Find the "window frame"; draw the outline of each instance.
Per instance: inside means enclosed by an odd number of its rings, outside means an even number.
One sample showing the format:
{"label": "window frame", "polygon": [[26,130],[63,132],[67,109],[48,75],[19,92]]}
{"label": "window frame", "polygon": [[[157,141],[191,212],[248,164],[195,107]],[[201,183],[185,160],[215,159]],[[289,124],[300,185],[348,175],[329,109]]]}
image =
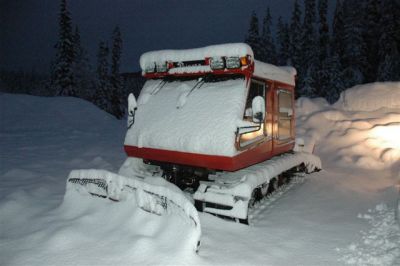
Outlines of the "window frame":
{"label": "window frame", "polygon": [[[264,119],[259,125],[246,127],[237,128],[236,135],[236,148],[239,150],[244,150],[256,145],[265,141],[267,137],[266,123],[266,114],[264,118]],[[252,104],[252,99],[256,96],[262,96],[264,100],[266,107],[266,113],[267,115],[267,95],[269,87],[268,83],[266,81],[253,78],[251,78],[248,87],[244,109],[243,116],[244,121],[252,121],[252,116],[246,116],[246,111],[249,107],[248,106],[249,103]],[[247,140],[242,147],[243,140],[241,136],[245,134],[256,132],[261,130],[263,133],[257,136],[252,140]],[[251,97],[251,84],[255,83],[262,86],[262,95],[258,94],[253,95],[251,100],[248,99]],[[239,129],[246,130],[242,134]]]}
{"label": "window frame", "polygon": [[[277,111],[276,109],[277,114],[277,118],[276,123],[277,129],[275,134],[276,136],[276,140],[279,142],[286,143],[291,141],[292,140],[293,130],[294,107],[293,98],[293,91],[291,90],[280,87],[278,87],[277,92]],[[283,117],[281,116],[280,107],[280,94],[283,93],[290,95],[290,106],[291,114],[288,113],[287,117]],[[289,121],[289,134],[282,138],[280,134],[279,133],[279,122],[282,120]]]}

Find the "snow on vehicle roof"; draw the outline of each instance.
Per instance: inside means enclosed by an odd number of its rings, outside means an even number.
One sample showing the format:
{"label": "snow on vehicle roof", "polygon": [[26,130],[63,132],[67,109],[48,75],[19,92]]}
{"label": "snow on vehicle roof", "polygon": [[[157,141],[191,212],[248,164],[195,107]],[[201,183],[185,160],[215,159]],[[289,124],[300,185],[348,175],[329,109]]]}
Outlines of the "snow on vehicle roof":
{"label": "snow on vehicle roof", "polygon": [[[180,62],[202,60],[206,58],[223,56],[228,57],[240,57],[249,55],[253,58],[253,52],[250,46],[244,43],[230,43],[226,44],[222,44],[209,46],[201,48],[178,50],[164,50],[147,52],[142,55],[140,59],[140,64],[143,72],[145,72],[148,67],[153,67],[155,63],[162,63],[167,61]],[[254,59],[255,66],[254,75],[259,77],[282,82],[291,85],[295,85],[296,70],[292,67],[283,66],[281,67],[255,60]],[[214,71],[207,65],[202,66],[184,66],[170,69],[168,74],[199,73],[208,73]]]}
{"label": "snow on vehicle roof", "polygon": [[213,45],[200,48],[189,49],[173,50],[163,50],[147,52],[141,55],[140,60],[140,65],[143,71],[145,71],[147,67],[152,65],[156,62],[165,62],[167,61],[180,62],[198,60],[204,59],[208,57],[231,56],[236,56],[240,57],[244,56],[249,55],[253,57],[253,52],[250,46],[244,43],[229,43],[225,44]]}
{"label": "snow on vehicle roof", "polygon": [[297,73],[295,68],[288,66],[280,66],[280,67],[270,64],[255,60],[255,64],[254,75],[258,77],[265,78],[272,80],[280,81],[281,82],[295,86],[295,77]]}

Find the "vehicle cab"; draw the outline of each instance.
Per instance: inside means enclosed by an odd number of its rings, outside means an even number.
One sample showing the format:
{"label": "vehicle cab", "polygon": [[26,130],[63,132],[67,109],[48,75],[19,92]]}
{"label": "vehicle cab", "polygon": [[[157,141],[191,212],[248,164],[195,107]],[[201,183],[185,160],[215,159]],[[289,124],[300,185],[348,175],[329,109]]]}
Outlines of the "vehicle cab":
{"label": "vehicle cab", "polygon": [[294,146],[295,128],[294,91],[296,70],[291,67],[279,67],[255,60],[252,49],[246,44],[234,43],[184,50],[164,50],[145,53],[141,56],[140,63],[143,75],[147,80],[137,101],[131,95],[129,99],[129,118],[128,129],[125,140],[125,150],[128,156],[142,159],[149,164],[159,165],[165,172],[172,175],[195,176],[194,178],[204,178],[212,171],[235,171],[268,159],[276,155],[292,150]]}

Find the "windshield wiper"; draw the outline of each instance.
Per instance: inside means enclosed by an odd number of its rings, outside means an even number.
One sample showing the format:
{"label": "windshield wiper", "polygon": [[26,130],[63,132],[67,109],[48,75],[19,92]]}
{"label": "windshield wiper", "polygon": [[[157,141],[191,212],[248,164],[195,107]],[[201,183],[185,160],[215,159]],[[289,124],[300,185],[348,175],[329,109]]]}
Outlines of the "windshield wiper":
{"label": "windshield wiper", "polygon": [[178,100],[177,107],[178,109],[182,108],[185,104],[188,97],[193,91],[200,88],[204,83],[204,78],[199,78],[199,79],[195,85],[192,88],[189,92],[181,94]]}

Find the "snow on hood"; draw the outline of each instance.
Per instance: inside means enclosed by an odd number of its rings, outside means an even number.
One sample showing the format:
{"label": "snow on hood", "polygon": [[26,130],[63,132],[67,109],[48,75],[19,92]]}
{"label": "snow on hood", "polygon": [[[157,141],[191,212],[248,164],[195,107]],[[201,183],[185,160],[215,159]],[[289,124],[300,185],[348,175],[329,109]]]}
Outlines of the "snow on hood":
{"label": "snow on hood", "polygon": [[200,88],[191,91],[198,81],[196,80],[167,82],[158,92],[154,93],[162,80],[147,80],[138,99],[138,107],[133,127],[128,131],[125,140],[125,145],[204,154],[232,156],[237,153],[234,145],[237,126],[241,126],[246,94],[246,83],[243,79],[204,83]]}
{"label": "snow on hood", "polygon": [[352,87],[341,93],[340,98],[334,105],[337,108],[349,111],[373,111],[382,108],[400,108],[400,82],[377,82],[375,83],[365,84]]}
{"label": "snow on hood", "polygon": [[297,121],[297,136],[308,142],[316,144],[316,153],[322,158],[323,164],[329,163],[347,167],[358,167],[368,169],[400,169],[400,113],[400,82],[388,82],[384,83],[375,83],[355,86],[343,92],[339,101],[332,106],[319,98],[315,99],[299,98],[296,103]]}

